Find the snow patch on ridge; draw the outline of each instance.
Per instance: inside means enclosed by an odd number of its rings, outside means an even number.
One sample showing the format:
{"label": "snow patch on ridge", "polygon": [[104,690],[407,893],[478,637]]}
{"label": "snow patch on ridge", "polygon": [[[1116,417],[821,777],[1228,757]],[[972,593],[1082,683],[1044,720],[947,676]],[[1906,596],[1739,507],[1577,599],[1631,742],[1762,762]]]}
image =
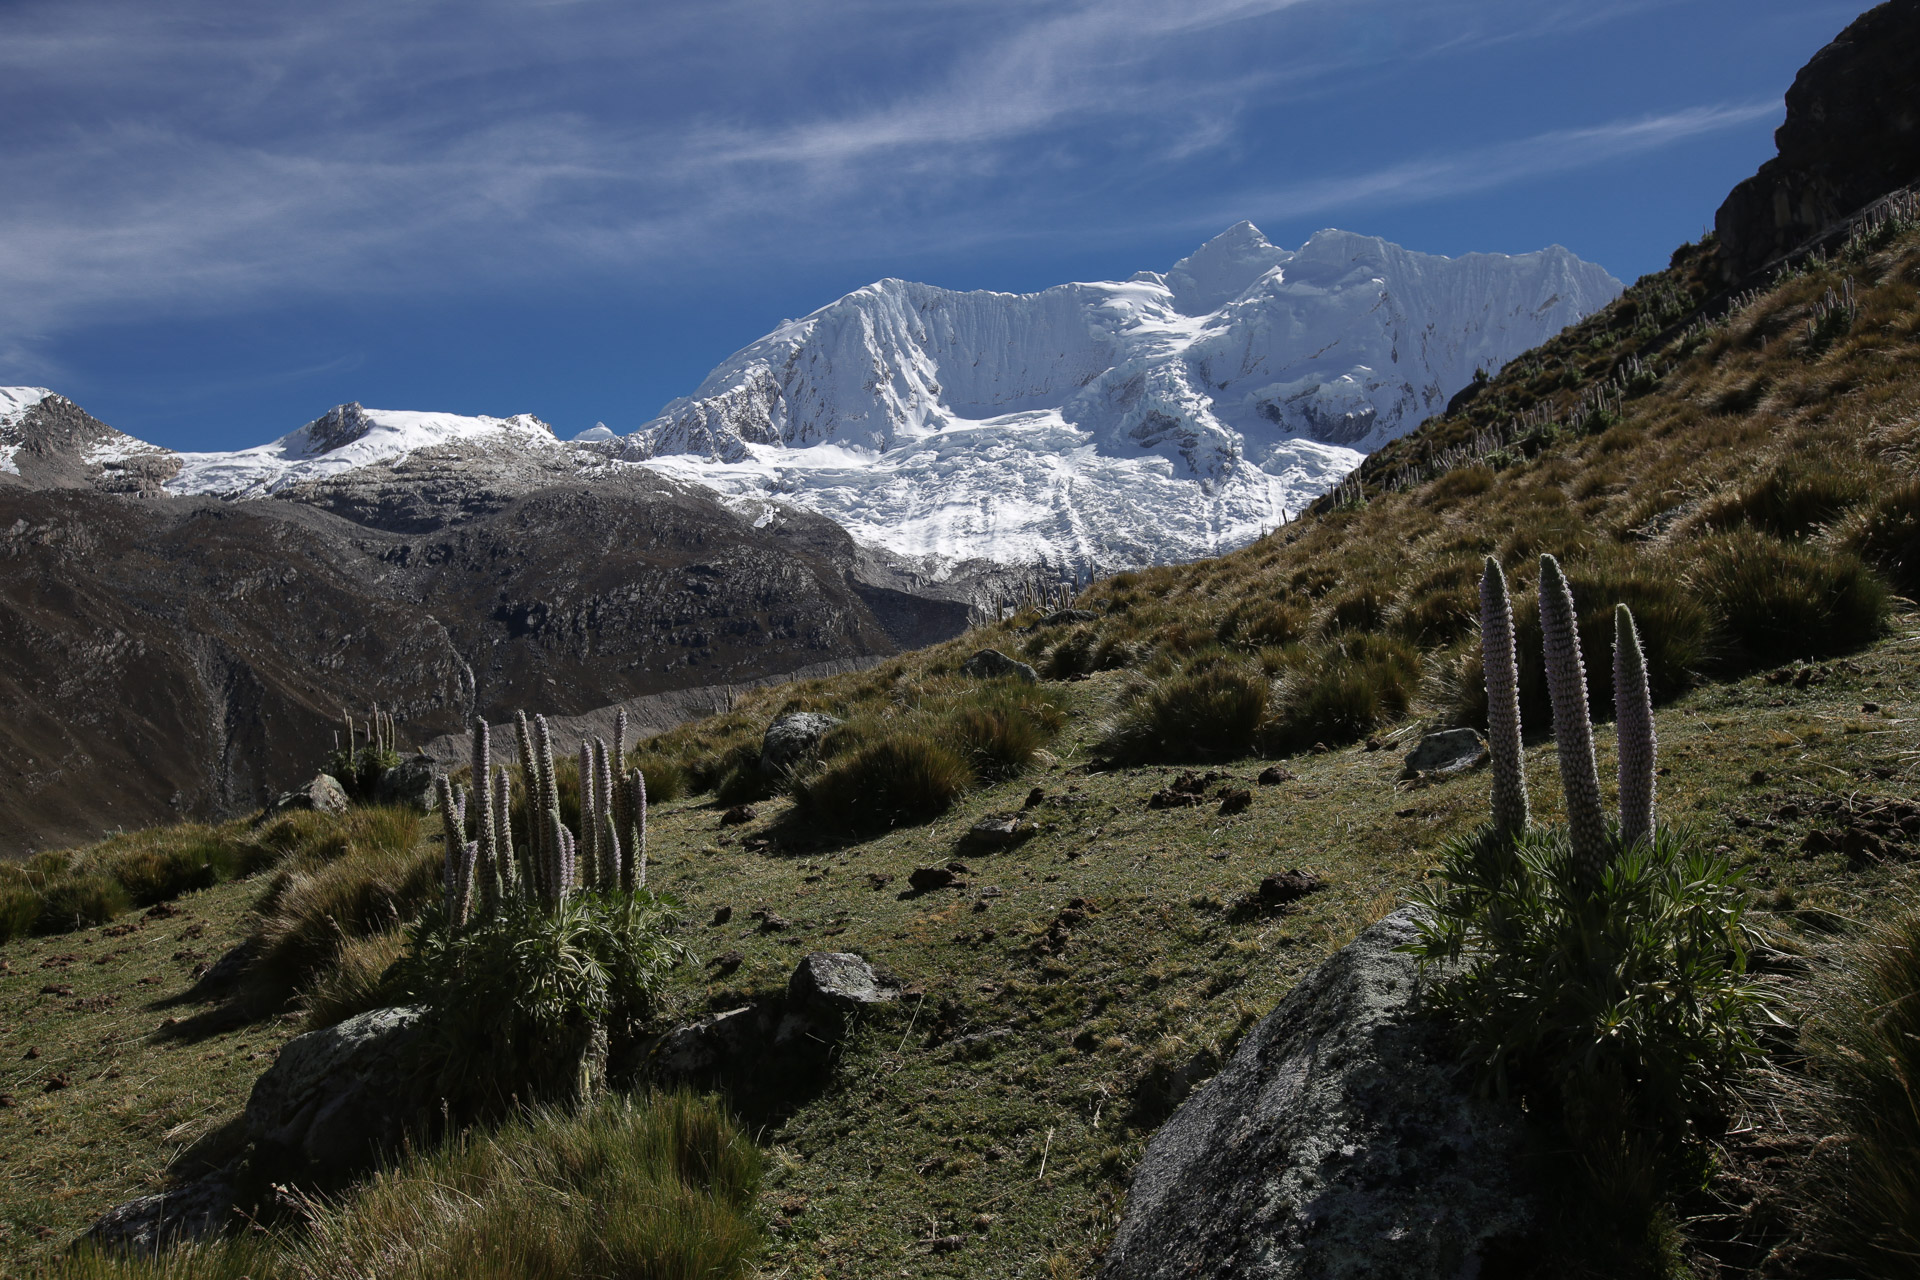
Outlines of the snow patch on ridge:
{"label": "snow patch on ridge", "polygon": [[20,472],[14,458],[22,442],[8,439],[8,429],[14,426],[29,410],[53,394],[49,388],[33,387],[0,387],[0,472],[18,476]]}
{"label": "snow patch on ridge", "polygon": [[412,411],[374,410],[346,404],[272,443],[240,451],[177,454],[181,469],[164,487],[175,494],[210,494],[233,499],[264,497],[301,483],[323,479],[361,467],[391,461],[421,450],[463,444],[529,449],[559,446],[549,426],[529,413],[503,418]]}

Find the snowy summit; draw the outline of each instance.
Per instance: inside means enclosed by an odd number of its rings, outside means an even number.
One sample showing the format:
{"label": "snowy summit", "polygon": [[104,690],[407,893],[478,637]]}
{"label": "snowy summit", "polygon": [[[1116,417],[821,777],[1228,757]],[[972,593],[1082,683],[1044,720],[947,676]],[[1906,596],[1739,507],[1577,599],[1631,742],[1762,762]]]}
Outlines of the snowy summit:
{"label": "snowy summit", "polygon": [[1370,450],[1414,428],[1484,368],[1490,370],[1612,301],[1622,284],[1559,246],[1520,256],[1475,254],[1453,259],[1409,251],[1377,238],[1323,230],[1295,252],[1273,246],[1250,222],[1239,223],[1163,273],[1141,272],[1125,282],[1067,284],[1029,295],[953,291],[889,278],[861,289],[748,345],[627,439],[622,453],[751,505],[796,504],[835,519],[860,540],[911,556],[1097,566],[1191,560],[1245,543],[1330,487]]}

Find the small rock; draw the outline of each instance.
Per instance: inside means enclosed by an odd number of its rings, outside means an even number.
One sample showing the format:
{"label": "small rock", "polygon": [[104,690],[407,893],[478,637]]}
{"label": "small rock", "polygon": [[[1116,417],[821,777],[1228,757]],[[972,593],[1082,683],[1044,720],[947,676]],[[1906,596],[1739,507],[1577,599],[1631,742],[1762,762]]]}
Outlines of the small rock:
{"label": "small rock", "polygon": [[868,1006],[891,1002],[898,997],[897,985],[883,981],[863,958],[855,954],[815,952],[803,958],[789,979],[786,996],[791,1009],[822,1008],[844,1013]]}
{"label": "small rock", "polygon": [[154,905],[144,912],[144,917],[149,920],[161,920],[170,919],[183,914],[181,910],[169,903],[162,902]]}
{"label": "small rock", "polygon": [[968,843],[982,849],[1004,849],[1016,846],[1032,836],[1038,828],[1014,814],[995,814],[983,818],[973,824],[966,837]]}
{"label": "small rock", "polygon": [[12,1095],[8,1093],[0,1093],[0,1109],[6,1109],[14,1106],[14,1100]]}
{"label": "small rock", "polygon": [[1756,786],[1763,785],[1771,780],[1771,776],[1766,770],[1754,770],[1750,776],[1750,784]]}
{"label": "small rock", "polygon": [[751,917],[759,922],[758,928],[761,933],[771,933],[780,931],[791,927],[789,921],[772,911],[762,909],[751,913]]}
{"label": "small rock", "polygon": [[1023,805],[1023,809],[1031,809],[1039,806],[1046,800],[1046,794],[1043,788],[1035,787],[1030,792]]}
{"label": "small rock", "polygon": [[964,875],[971,874],[971,869],[963,863],[956,861],[951,861],[945,865],[947,869],[957,875]]}
{"label": "small rock", "polygon": [[1483,754],[1484,746],[1478,734],[1470,728],[1459,728],[1427,734],[1404,759],[1407,768],[1424,772],[1450,772],[1468,767]]}
{"label": "small rock", "polygon": [[1221,798],[1219,812],[1224,815],[1242,812],[1250,808],[1252,801],[1251,791],[1244,789],[1225,791]]}
{"label": "small rock", "polygon": [[41,986],[40,995],[67,996],[72,994],[73,990],[72,986],[68,984],[51,983]]}
{"label": "small rock", "polygon": [[731,950],[708,962],[706,967],[715,970],[715,977],[725,979],[739,968],[745,959],[739,950]]}
{"label": "small rock", "polygon": [[1260,904],[1270,910],[1285,906],[1325,887],[1324,883],[1318,876],[1295,869],[1288,872],[1267,876],[1261,882],[1258,889]]}
{"label": "small rock", "polygon": [[843,722],[837,718],[820,712],[795,712],[778,718],[770,724],[764,735],[759,767],[763,775],[772,776],[786,771],[816,749],[822,737]]}
{"label": "small rock", "polygon": [[24,1060],[34,1060],[40,1058],[40,1052],[36,1046],[29,1046],[25,1051],[22,1056]]}
{"label": "small rock", "polygon": [[931,1251],[935,1253],[957,1252],[965,1245],[965,1237],[958,1235],[950,1235],[932,1238],[929,1242]]}
{"label": "small rock", "polygon": [[1258,780],[1259,785],[1266,786],[1277,785],[1294,779],[1294,775],[1281,766],[1275,765],[1267,768],[1259,775]]}
{"label": "small rock", "polygon": [[711,923],[712,926],[720,926],[729,923],[733,915],[733,908],[729,905],[724,905],[719,907],[714,911]]}
{"label": "small rock", "polygon": [[987,899],[1005,896],[1005,890],[999,885],[988,885],[981,889],[978,896],[982,899]]}
{"label": "small rock", "polygon": [[756,811],[752,805],[735,805],[726,810],[720,818],[720,826],[742,825],[751,822],[756,816]]}
{"label": "small rock", "polygon": [[871,889],[876,890],[884,889],[893,882],[894,877],[890,874],[884,873],[870,873],[866,874],[866,879]]}
{"label": "small rock", "polygon": [[954,886],[958,879],[954,872],[944,866],[929,866],[917,868],[909,874],[909,884],[914,891],[925,892]]}
{"label": "small rock", "polygon": [[321,773],[297,789],[283,793],[268,807],[264,816],[271,817],[285,812],[307,810],[338,814],[345,813],[349,806],[349,799],[341,784],[329,774]]}
{"label": "small rock", "polygon": [[72,1083],[71,1075],[64,1072],[58,1072],[49,1077],[43,1087],[43,1091],[49,1093],[63,1090],[70,1087]]}
{"label": "small rock", "polygon": [[995,649],[984,649],[974,655],[961,665],[959,669],[962,675],[978,679],[990,679],[1013,678],[1025,683],[1038,683],[1037,671],[1030,665],[1013,659]]}
{"label": "small rock", "polygon": [[1099,615],[1089,610],[1074,608],[1069,608],[1051,614],[1042,620],[1041,626],[1053,626],[1074,623],[1096,621]]}
{"label": "small rock", "polygon": [[217,1234],[235,1209],[235,1195],[224,1169],[169,1191],[136,1198],[113,1208],[96,1221],[85,1235],[96,1243],[153,1255],[170,1245],[184,1241],[201,1240]]}
{"label": "small rock", "polygon": [[1872,714],[1880,712],[1881,708],[1879,703],[1867,702],[1862,704],[1861,709],[1862,713]]}

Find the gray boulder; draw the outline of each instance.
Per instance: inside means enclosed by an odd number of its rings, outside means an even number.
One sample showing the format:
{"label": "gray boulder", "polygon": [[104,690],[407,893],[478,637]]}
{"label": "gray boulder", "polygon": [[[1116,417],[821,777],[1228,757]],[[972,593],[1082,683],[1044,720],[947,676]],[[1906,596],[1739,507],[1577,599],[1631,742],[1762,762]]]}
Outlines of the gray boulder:
{"label": "gray boulder", "polygon": [[770,724],[764,735],[759,767],[762,774],[770,776],[784,772],[815,749],[825,734],[842,723],[838,718],[820,712],[795,712],[778,718]]}
{"label": "gray boulder", "polygon": [[329,774],[321,773],[300,787],[280,794],[267,809],[267,816],[271,817],[288,811],[311,810],[337,814],[346,812],[349,806],[349,799],[341,784]]}
{"label": "gray boulder", "polygon": [[276,1062],[258,1079],[245,1108],[245,1133],[254,1146],[256,1165],[302,1181],[327,1181],[363,1170],[384,1151],[394,1150],[430,1110],[414,1060],[426,1012],[418,1007],[374,1009],[331,1027],[297,1037],[282,1048]]}
{"label": "gray boulder", "polygon": [[985,679],[1014,678],[1026,683],[1035,683],[1039,680],[1036,670],[1030,665],[1013,659],[995,649],[983,649],[963,663],[959,669],[961,674],[972,678]]}
{"label": "gray boulder", "polygon": [[377,803],[409,806],[424,812],[434,809],[438,802],[434,760],[424,755],[419,755],[383,771],[375,788]]}
{"label": "gray boulder", "polygon": [[862,957],[849,953],[812,953],[803,958],[790,978],[787,989],[788,1008],[793,1011],[826,1010],[841,1013],[853,1012],[863,1007],[891,1002],[897,998],[897,989],[881,979]]}
{"label": "gray boulder", "polygon": [[98,1245],[152,1255],[179,1242],[203,1240],[217,1234],[231,1221],[235,1206],[235,1195],[227,1170],[221,1170],[167,1191],[135,1198],[108,1211],[86,1232],[86,1238]]}
{"label": "gray boulder", "polygon": [[1394,949],[1417,936],[1411,913],[1405,909],[1377,923],[1305,978],[1251,1033],[1226,1066],[1155,1134],[1136,1173],[1104,1271],[1103,1280],[1161,1280],[1223,1276],[1248,1280],[1447,1280],[1474,1276],[1524,1247],[1538,1219],[1530,1169],[1535,1153],[1520,1112],[1508,1102],[1478,1097],[1471,1080],[1449,1054],[1440,1028],[1415,1014],[1418,977],[1415,959]]}
{"label": "gray boulder", "polygon": [[1418,771],[1452,772],[1469,767],[1478,760],[1485,747],[1478,734],[1472,728],[1459,728],[1426,734],[1405,758],[1405,767]]}

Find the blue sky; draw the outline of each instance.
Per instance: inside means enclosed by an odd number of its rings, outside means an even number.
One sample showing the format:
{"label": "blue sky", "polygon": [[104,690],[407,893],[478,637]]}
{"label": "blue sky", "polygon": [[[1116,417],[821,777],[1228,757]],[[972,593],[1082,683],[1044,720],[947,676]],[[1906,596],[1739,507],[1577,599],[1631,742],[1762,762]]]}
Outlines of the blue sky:
{"label": "blue sky", "polygon": [[1558,242],[1630,281],[1707,227],[1725,192],[1767,157],[1796,69],[1866,5],[1802,0],[813,0],[360,2],[291,5],[10,0],[0,23],[0,383],[51,385],[119,428],[175,448],[229,448],[266,441],[349,399],[375,407],[540,415],[568,435],[601,421],[631,431],[739,346],[863,283],[886,275],[1014,292],[1162,268],[1242,217],[1289,247],[1326,225],[1379,235],[1430,253],[1521,252]]}

